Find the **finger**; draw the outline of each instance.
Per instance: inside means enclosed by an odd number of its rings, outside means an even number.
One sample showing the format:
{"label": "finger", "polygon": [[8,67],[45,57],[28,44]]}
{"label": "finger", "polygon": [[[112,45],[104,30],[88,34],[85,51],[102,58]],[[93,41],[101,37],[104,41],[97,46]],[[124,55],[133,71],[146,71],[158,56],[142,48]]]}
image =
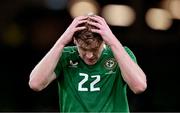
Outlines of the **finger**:
{"label": "finger", "polygon": [[102,25],[96,22],[88,21],[87,22],[88,24],[96,27],[100,29]]}
{"label": "finger", "polygon": [[79,17],[75,17],[72,23],[75,23],[75,25],[78,21],[85,20],[88,18],[86,16],[77,16]]}
{"label": "finger", "polygon": [[101,34],[101,30],[97,29],[91,29],[92,32],[96,33]]}
{"label": "finger", "polygon": [[81,21],[77,21],[76,26],[81,25],[79,24],[85,23],[88,21],[86,20],[79,20]]}
{"label": "finger", "polygon": [[86,29],[86,27],[84,26],[80,27],[76,27],[75,31],[78,31]]}
{"label": "finger", "polygon": [[102,21],[104,21],[103,18],[100,17],[95,15],[96,16],[90,16],[89,18],[101,24],[105,23]]}

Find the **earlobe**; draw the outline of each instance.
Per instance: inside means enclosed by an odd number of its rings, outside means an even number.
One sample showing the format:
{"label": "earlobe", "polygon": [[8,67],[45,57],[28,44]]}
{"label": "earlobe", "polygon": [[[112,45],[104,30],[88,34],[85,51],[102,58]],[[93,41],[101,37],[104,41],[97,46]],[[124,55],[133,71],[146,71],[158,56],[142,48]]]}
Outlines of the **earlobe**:
{"label": "earlobe", "polygon": [[76,46],[76,44],[77,42],[73,36],[73,41]]}

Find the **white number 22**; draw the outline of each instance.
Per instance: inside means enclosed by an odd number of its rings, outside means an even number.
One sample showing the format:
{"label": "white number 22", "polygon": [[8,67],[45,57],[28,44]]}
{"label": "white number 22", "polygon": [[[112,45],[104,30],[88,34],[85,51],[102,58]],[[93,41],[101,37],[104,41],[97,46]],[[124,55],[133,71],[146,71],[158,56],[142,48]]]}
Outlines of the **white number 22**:
{"label": "white number 22", "polygon": [[[84,76],[84,78],[79,82],[78,87],[78,91],[88,91],[88,88],[82,87],[85,82],[87,82],[89,77],[88,74],[84,73],[79,73],[80,76]],[[91,76],[91,78],[95,78],[93,82],[90,83],[90,91],[100,91],[100,87],[94,87],[100,80],[100,75],[95,75]]]}

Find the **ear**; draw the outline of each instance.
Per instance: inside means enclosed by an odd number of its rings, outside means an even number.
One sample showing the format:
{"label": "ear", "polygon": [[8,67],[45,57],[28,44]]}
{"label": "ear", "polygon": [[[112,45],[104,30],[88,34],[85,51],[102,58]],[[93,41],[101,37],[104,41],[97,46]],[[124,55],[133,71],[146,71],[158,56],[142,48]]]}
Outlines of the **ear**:
{"label": "ear", "polygon": [[73,41],[76,46],[77,42],[75,38],[76,37],[73,37]]}

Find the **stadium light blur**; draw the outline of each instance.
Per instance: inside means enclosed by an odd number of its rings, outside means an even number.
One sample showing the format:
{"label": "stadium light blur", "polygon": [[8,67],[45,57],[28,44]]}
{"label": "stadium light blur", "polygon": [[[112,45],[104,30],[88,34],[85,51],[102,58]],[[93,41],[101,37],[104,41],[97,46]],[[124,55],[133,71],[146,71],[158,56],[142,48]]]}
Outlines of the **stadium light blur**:
{"label": "stadium light blur", "polygon": [[170,7],[169,5],[170,11],[174,19],[180,19],[180,0],[171,0],[170,3]]}
{"label": "stadium light blur", "polygon": [[146,14],[146,22],[149,27],[156,30],[167,30],[171,27],[172,23],[172,18],[169,12],[163,9],[156,8],[152,8],[148,10]]}
{"label": "stadium light blur", "polygon": [[90,14],[88,13],[98,14],[99,10],[99,5],[96,1],[92,0],[72,0],[69,5],[69,10],[70,14],[73,18],[75,17]]}
{"label": "stadium light blur", "polygon": [[161,7],[165,9],[171,13],[169,14],[171,14],[173,19],[180,19],[180,0],[163,0],[161,3]]}
{"label": "stadium light blur", "polygon": [[102,15],[106,20],[108,24],[115,26],[125,26],[123,27],[129,26],[134,22],[135,18],[135,13],[133,9],[129,6],[125,5],[117,5],[109,4],[111,5],[106,5],[102,10]]}

